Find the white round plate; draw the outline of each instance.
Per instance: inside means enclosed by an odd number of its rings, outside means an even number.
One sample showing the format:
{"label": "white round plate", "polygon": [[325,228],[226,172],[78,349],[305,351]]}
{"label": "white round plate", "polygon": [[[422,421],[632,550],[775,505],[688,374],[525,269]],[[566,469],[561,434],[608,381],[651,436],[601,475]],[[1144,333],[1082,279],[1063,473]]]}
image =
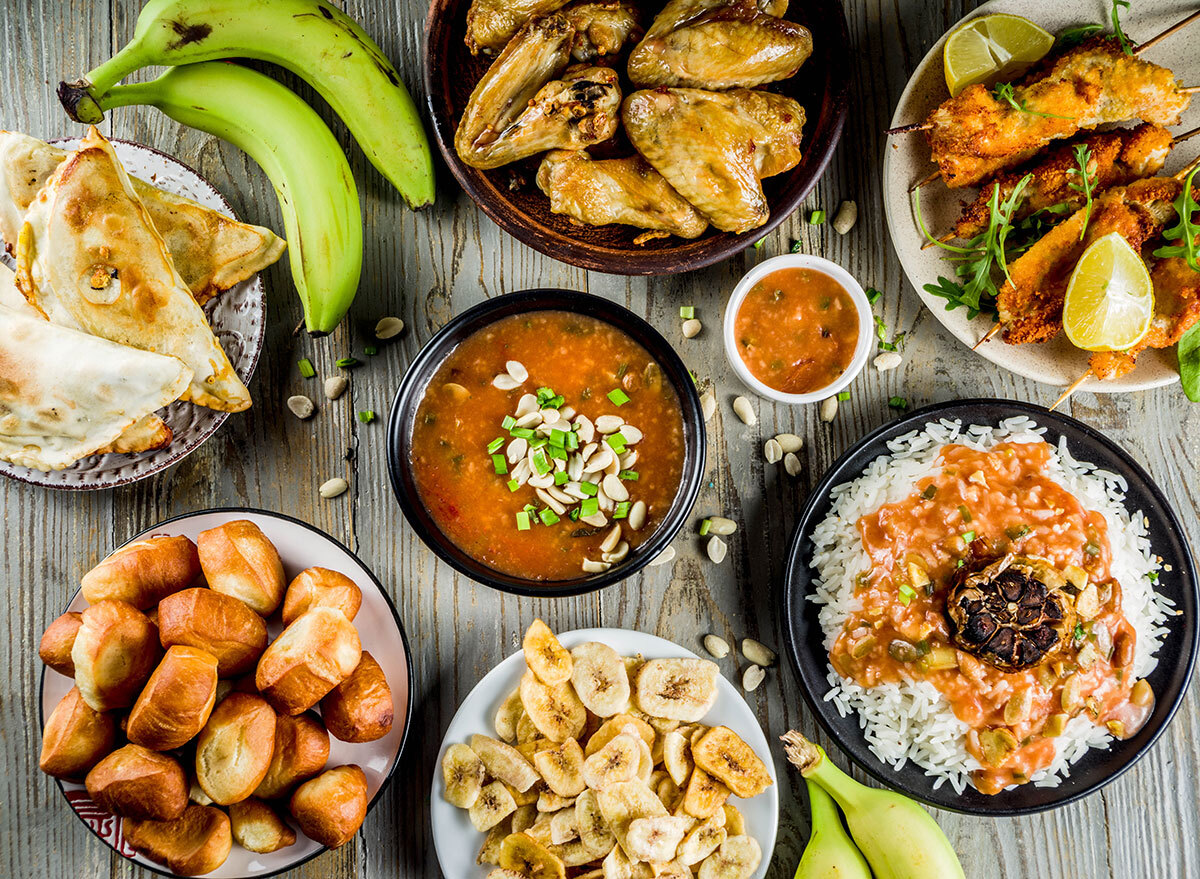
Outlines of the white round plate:
{"label": "white round plate", "polygon": [[[466,812],[444,800],[444,782],[440,766],[442,756],[451,744],[467,742],[477,732],[495,737],[493,721],[497,708],[518,685],[526,669],[523,653],[518,650],[495,667],[471,690],[451,721],[442,742],[431,786],[431,823],[436,853],[444,876],[454,879],[483,879],[493,867],[477,865],[476,858],[485,836],[474,829]],[[762,862],[750,879],[761,879],[766,875],[776,840],[778,817],[778,780],[770,747],[751,708],[725,676],[718,676],[718,697],[714,706],[701,721],[708,725],[725,725],[744,739],[763,760],[775,784],[758,796],[745,801],[731,795],[730,800],[744,815],[748,835],[754,837],[762,849]],[[560,642],[569,649],[589,641],[603,642],[623,656],[641,655],[646,658],[696,657],[695,653],[665,639],[631,630],[604,628],[578,630],[557,635]]]}
{"label": "white round plate", "polygon": [[[412,675],[407,639],[394,606],[374,574],[345,547],[315,527],[283,515],[265,511],[232,508],[191,513],[168,520],[133,537],[129,543],[153,534],[182,535],[194,540],[200,532],[233,520],[248,519],[256,524],[278,549],[288,581],[308,567],[320,566],[345,574],[362,589],[362,605],[353,622],[364,646],[379,663],[391,688],[395,712],[392,729],[387,736],[374,742],[351,744],[330,736],[329,768],[352,763],[360,765],[367,777],[369,811],[392,776],[399,761],[410,726]],[[325,851],[325,847],[305,836],[293,822],[297,843],[276,853],[256,854],[234,844],[227,861],[218,869],[204,875],[216,879],[261,879],[293,868]],[[56,780],[73,812],[90,830],[116,852],[162,875],[171,875],[164,867],[133,851],[121,834],[121,821],[93,804],[82,784]],[[73,680],[45,667],[40,692],[41,725],[73,685]],[[89,604],[77,591],[65,611],[83,611]],[[277,617],[267,624],[272,640],[283,629]]]}
{"label": "white round plate", "polygon": [[[965,309],[945,310],[946,301],[924,291],[924,285],[937,282],[938,275],[952,277],[953,267],[939,248],[920,249],[925,241],[914,216],[908,188],[934,170],[927,141],[921,132],[891,136],[886,141],[883,171],[885,212],[892,241],[906,276],[929,309],[954,336],[969,347],[979,342],[993,323],[986,315],[968,321]],[[1088,370],[1088,353],[1075,349],[1062,334],[1052,342],[1014,346],[995,338],[980,346],[978,353],[998,366],[1039,382],[1060,387],[1068,386]],[[1025,16],[1053,33],[1082,23],[1109,23],[1110,0],[991,0],[963,19],[994,12],[1007,12]],[[942,65],[943,36],[921,61],[902,94],[890,126],[895,127],[921,121],[948,96]],[[1091,379],[1081,389],[1103,393],[1137,391],[1173,384],[1179,380],[1174,347],[1162,350],[1147,350],[1139,356],[1137,368],[1122,378],[1104,382]],[[1194,24],[1146,51],[1145,59],[1170,68],[1184,86],[1200,85],[1200,24]],[[1137,0],[1121,14],[1124,29],[1134,43],[1149,39],[1192,12],[1195,5],[1174,0]],[[921,189],[921,210],[928,228],[936,236],[951,228],[964,201],[974,199],[978,189],[949,190],[938,180]],[[1197,141],[1188,141],[1174,151],[1163,172],[1170,175],[1197,155]],[[1200,100],[1193,100],[1180,125],[1172,129],[1178,134],[1200,125]]]}
{"label": "white round plate", "polygon": [[[23,482],[55,489],[82,490],[110,488],[135,482],[168,468],[195,450],[218,429],[230,414],[178,401],[158,412],[174,434],[166,448],[131,455],[113,454],[87,457],[60,471],[43,472],[0,461],[0,473]],[[210,324],[241,380],[248,385],[258,363],[265,339],[265,292],[260,276],[256,275],[211,299],[203,308]],[[129,174],[172,194],[181,195],[237,220],[232,208],[215,187],[181,161],[144,145],[113,139],[114,150]],[[79,138],[52,140],[53,145],[66,150],[78,149]]]}

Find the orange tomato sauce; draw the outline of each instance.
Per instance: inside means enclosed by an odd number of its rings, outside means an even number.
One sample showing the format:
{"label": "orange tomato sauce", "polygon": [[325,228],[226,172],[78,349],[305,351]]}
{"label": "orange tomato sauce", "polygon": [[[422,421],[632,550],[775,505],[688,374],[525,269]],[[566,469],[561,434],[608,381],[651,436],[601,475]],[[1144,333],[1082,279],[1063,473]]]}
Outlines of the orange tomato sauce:
{"label": "orange tomato sauce", "polygon": [[753,286],[739,307],[735,320],[735,333],[738,353],[752,374],[769,387],[781,392],[796,394],[813,392],[829,385],[844,373],[853,359],[860,328],[858,311],[848,291],[831,276],[813,269],[785,268],[768,274]]}
{"label": "orange tomato sauce", "polygon": [[[410,457],[418,492],[439,529],[464,552],[498,571],[525,578],[551,581],[581,578],[583,558],[600,560],[600,544],[612,525],[596,529],[565,517],[549,527],[536,522],[526,531],[517,530],[516,516],[528,503],[544,507],[528,483],[511,492],[507,484],[511,475],[497,475],[487,445],[498,437],[511,440],[501,421],[515,411],[520,396],[546,386],[566,398],[564,403],[594,421],[601,415],[615,414],[645,434],[636,445],[638,480],[626,482],[631,501],[644,500],[648,508],[645,526],[636,531],[624,526],[623,537],[633,550],[652,535],[669,510],[681,481],[685,451],[682,411],[677,394],[647,350],[620,329],[594,318],[561,311],[541,311],[501,319],[469,336],[448,357],[428,384],[414,420]],[[513,391],[500,391],[491,384],[510,359],[521,362],[529,372],[529,379]],[[607,397],[610,391],[620,388],[630,399],[619,407]]]}
{"label": "orange tomato sauce", "polygon": [[[907,679],[928,681],[946,698],[957,717],[971,728],[966,749],[983,762],[978,732],[1007,726],[1020,744],[1001,764],[973,772],[973,782],[983,793],[995,793],[1014,783],[1022,783],[1052,762],[1056,751],[1047,724],[1053,715],[1064,713],[1063,691],[1070,681],[1071,716],[1082,714],[1099,725],[1120,720],[1127,736],[1141,726],[1150,710],[1131,703],[1130,694],[1136,679],[1123,668],[1132,661],[1136,634],[1121,610],[1121,589],[1110,573],[1111,552],[1104,516],[1084,508],[1078,499],[1044,473],[1052,449],[1047,443],[1004,443],[985,453],[956,444],[944,448],[940,472],[918,482],[913,495],[861,518],[857,525],[872,567],[855,589],[863,607],[848,618],[829,655],[838,673],[866,687]],[[1010,674],[953,647],[944,610],[951,578],[973,537],[986,538],[998,552],[1046,558],[1060,569],[1075,564],[1111,596],[1094,619],[1080,622],[1099,655],[1086,669],[1076,664],[1073,645],[1039,667]],[[1033,698],[1024,719],[1006,722],[1005,710],[1010,698],[1027,689]],[[941,669],[922,664],[937,649],[954,651],[954,667]],[[925,651],[921,659],[898,659],[889,648],[896,639]],[[912,590],[911,562],[928,574],[930,585]]]}

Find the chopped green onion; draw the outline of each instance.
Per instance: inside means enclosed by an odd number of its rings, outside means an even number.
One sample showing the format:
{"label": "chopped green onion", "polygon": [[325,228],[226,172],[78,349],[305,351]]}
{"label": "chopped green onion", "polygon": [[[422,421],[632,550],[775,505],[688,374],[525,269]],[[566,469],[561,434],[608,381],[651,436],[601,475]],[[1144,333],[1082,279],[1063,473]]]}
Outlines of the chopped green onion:
{"label": "chopped green onion", "polygon": [[1152,582],[1157,582],[1159,578],[1158,572],[1152,571],[1146,575],[1148,579]]}
{"label": "chopped green onion", "polygon": [[705,536],[708,534],[711,527],[711,520],[707,518],[700,523],[699,530],[699,536]]}
{"label": "chopped green onion", "polygon": [[580,516],[584,518],[595,515],[599,511],[598,503],[598,499],[594,497],[590,497],[581,501],[579,508],[580,510]]}
{"label": "chopped green onion", "polygon": [[803,246],[803,242],[797,238],[795,241],[794,239],[790,249],[790,253],[801,253]]}
{"label": "chopped green onion", "polygon": [[568,454],[564,448],[551,445],[547,447],[549,456],[550,458],[564,461],[568,461]]}
{"label": "chopped green onion", "polygon": [[488,444],[487,449],[488,453],[491,454],[497,452],[505,443],[504,437],[497,437]]}
{"label": "chopped green onion", "polygon": [[956,568],[960,568],[964,566],[965,562],[963,559],[958,559],[955,566]]}
{"label": "chopped green onion", "polygon": [[556,471],[554,478],[554,485],[561,485],[566,484],[569,480],[569,475],[564,471]]}
{"label": "chopped green onion", "polygon": [[542,387],[537,389],[536,396],[540,407],[545,408],[544,404],[553,398],[555,394],[553,390],[547,387]]}
{"label": "chopped green onion", "polygon": [[1094,557],[1100,555],[1101,549],[1099,545],[1094,542],[1089,540],[1082,549],[1088,555]]}
{"label": "chopped green onion", "polygon": [[962,541],[967,544],[971,543],[976,537],[976,532],[973,530],[969,530],[961,534]]}
{"label": "chopped green onion", "polygon": [[937,492],[937,486],[931,483],[920,494],[921,498],[928,500],[933,498]]}
{"label": "chopped green onion", "polygon": [[902,583],[898,589],[900,602],[904,606],[908,606],[913,598],[917,596],[917,592],[908,583]]}
{"label": "chopped green onion", "polygon": [[378,352],[377,347],[372,345],[364,346],[364,353],[368,356],[375,356]]}
{"label": "chopped green onion", "polygon": [[516,423],[516,419],[511,416],[506,416],[502,421],[502,428],[506,430],[510,430],[515,427]]}
{"label": "chopped green onion", "polygon": [[579,449],[579,439],[577,433],[573,430],[566,434],[566,444],[565,446],[567,450],[572,451]]}
{"label": "chopped green onion", "polygon": [[851,397],[851,393],[848,391],[842,391],[837,394],[838,401],[848,401]]}
{"label": "chopped green onion", "polygon": [[507,482],[507,486],[511,492],[515,493],[521,486],[519,482],[514,479]]}
{"label": "chopped green onion", "polygon": [[870,304],[875,304],[883,295],[882,291],[875,288],[868,288],[865,292],[867,298]]}
{"label": "chopped green onion", "polygon": [[534,454],[532,458],[532,465],[539,475],[544,475],[550,471],[552,466],[546,456],[542,449],[538,449]]}
{"label": "chopped green onion", "polygon": [[534,430],[527,428],[522,428],[514,427],[509,430],[511,436],[528,440],[534,439],[536,435]]}
{"label": "chopped green onion", "polygon": [[628,517],[631,504],[627,501],[616,503],[612,516],[613,519],[623,519]]}
{"label": "chopped green onion", "polygon": [[561,448],[565,447],[567,439],[567,432],[559,429],[552,429],[549,438],[549,442],[551,446],[556,446]]}
{"label": "chopped green onion", "polygon": [[639,480],[639,473],[634,470],[623,470],[618,473],[620,479],[624,480],[635,481]]}
{"label": "chopped green onion", "polygon": [[1019,540],[1028,534],[1032,529],[1029,525],[1023,524],[1019,526],[1011,526],[1005,529],[1005,533],[1008,538],[1013,541]]}
{"label": "chopped green onion", "polygon": [[504,475],[508,473],[507,462],[505,456],[498,454],[493,454],[491,457],[496,475]]}
{"label": "chopped green onion", "polygon": [[959,505],[958,509],[962,518],[965,523],[968,523],[972,521],[972,516],[969,510],[965,505]]}
{"label": "chopped green onion", "polygon": [[375,420],[376,416],[373,410],[365,410],[358,412],[358,420],[362,423],[369,423]]}
{"label": "chopped green onion", "polygon": [[336,361],[336,366],[343,368],[354,368],[361,365],[361,361],[351,355],[350,357],[342,358]]}
{"label": "chopped green onion", "polygon": [[304,378],[311,378],[316,375],[316,371],[311,361],[307,358],[303,358],[298,361],[298,367],[301,374]]}
{"label": "chopped green onion", "polygon": [[888,403],[889,407],[898,409],[905,410],[909,407],[909,403],[905,397],[894,396],[889,399]]}
{"label": "chopped green onion", "polygon": [[547,526],[553,525],[560,521],[559,517],[555,514],[553,510],[547,508],[540,511],[538,515],[543,524]]}
{"label": "chopped green onion", "polygon": [[530,516],[528,512],[524,511],[516,512],[517,527],[519,531],[526,531],[530,530]]}
{"label": "chopped green onion", "polygon": [[578,521],[580,512],[578,507],[572,507],[568,513],[568,517],[573,521]]}
{"label": "chopped green onion", "polygon": [[765,241],[765,236],[757,240],[753,245],[754,249],[758,250],[762,247]]}
{"label": "chopped green onion", "polygon": [[618,431],[605,437],[605,443],[609,445],[617,454],[624,454],[627,448],[627,439]]}
{"label": "chopped green onion", "polygon": [[624,391],[618,388],[611,391],[607,394],[608,399],[615,405],[620,406],[630,402],[630,399]]}
{"label": "chopped green onion", "polygon": [[529,443],[529,447],[532,449],[542,448],[548,445],[548,439],[544,437],[540,437],[533,440]]}
{"label": "chopped green onion", "polygon": [[595,483],[584,481],[580,481],[580,490],[585,496],[594,497],[598,494],[598,487]]}
{"label": "chopped green onion", "polygon": [[821,225],[825,222],[826,216],[826,211],[818,209],[811,212],[809,219],[809,223],[812,225]]}
{"label": "chopped green onion", "polygon": [[680,318],[685,319],[693,319],[695,316],[695,310],[694,306],[684,306],[679,309]]}

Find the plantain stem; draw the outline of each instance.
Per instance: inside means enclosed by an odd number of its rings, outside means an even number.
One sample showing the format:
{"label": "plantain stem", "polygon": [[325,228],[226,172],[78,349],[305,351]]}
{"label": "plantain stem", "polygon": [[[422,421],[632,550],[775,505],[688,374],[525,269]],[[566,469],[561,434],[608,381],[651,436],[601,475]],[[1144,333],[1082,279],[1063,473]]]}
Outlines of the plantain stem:
{"label": "plantain stem", "polygon": [[824,754],[820,747],[809,741],[800,733],[794,730],[790,730],[780,738],[784,742],[787,759],[807,778],[813,772],[824,758]]}

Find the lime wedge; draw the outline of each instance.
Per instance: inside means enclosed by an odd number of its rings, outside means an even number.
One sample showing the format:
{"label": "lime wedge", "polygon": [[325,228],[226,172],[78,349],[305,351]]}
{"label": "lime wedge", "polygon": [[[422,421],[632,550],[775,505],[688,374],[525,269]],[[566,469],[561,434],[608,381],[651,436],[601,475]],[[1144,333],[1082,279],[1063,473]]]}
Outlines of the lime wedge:
{"label": "lime wedge", "polygon": [[944,78],[953,97],[969,86],[981,82],[992,82],[1009,79],[1047,54],[1054,44],[1054,36],[1028,19],[1007,13],[996,13],[968,20],[952,32],[944,46]]}
{"label": "lime wedge", "polygon": [[1114,232],[1099,239],[1087,248],[1072,273],[1065,298],[1062,324],[1070,341],[1079,348],[1090,351],[1117,351],[1129,348],[1141,341],[1149,330],[1154,313],[1153,287],[1149,272],[1140,256],[1119,233]]}

